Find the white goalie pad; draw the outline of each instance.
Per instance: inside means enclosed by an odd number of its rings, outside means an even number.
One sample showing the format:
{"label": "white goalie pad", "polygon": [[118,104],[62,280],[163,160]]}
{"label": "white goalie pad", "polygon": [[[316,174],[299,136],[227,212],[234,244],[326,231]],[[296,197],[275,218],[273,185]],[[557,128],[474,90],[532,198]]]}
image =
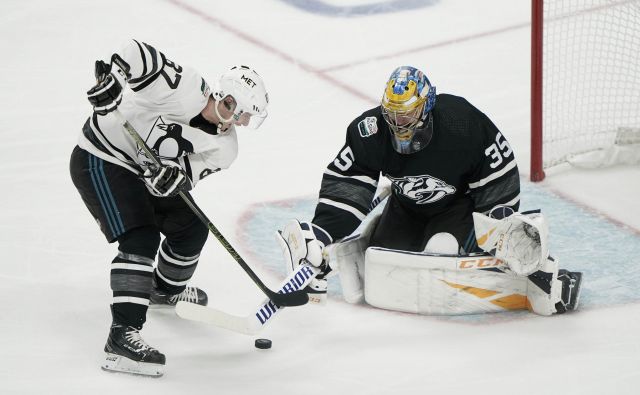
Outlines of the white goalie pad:
{"label": "white goalie pad", "polygon": [[364,301],[364,284],[363,286],[365,251],[368,246],[371,235],[380,218],[380,213],[373,215],[363,226],[361,233],[349,237],[338,243],[332,244],[325,248],[325,252],[329,257],[329,263],[333,270],[338,270],[344,300],[350,303],[358,304]]}
{"label": "white goalie pad", "polygon": [[547,316],[556,313],[555,304],[561,300],[562,284],[558,279],[558,271],[559,261],[556,259],[548,258],[539,269],[539,274],[546,276],[551,279],[548,284],[542,283],[548,287],[546,290],[542,289],[530,276],[528,282],[527,295],[530,305],[530,310],[537,314]]}
{"label": "white goalie pad", "polygon": [[416,253],[372,247],[366,250],[365,262],[365,299],[368,304],[385,309],[428,315],[461,315],[527,309],[527,279],[509,274],[478,269],[495,268],[503,266],[501,261],[492,256],[481,254],[462,256]]}
{"label": "white goalie pad", "polygon": [[[528,278],[503,271],[507,267],[501,260],[488,254],[450,255],[401,251],[374,247],[366,249],[364,277],[366,302],[375,307],[391,310],[427,315],[459,315],[498,312],[527,309],[541,315],[549,315],[555,312],[555,304],[559,299],[558,280],[552,280],[551,292],[545,292]],[[542,269],[553,279],[557,278],[557,262],[547,260]]]}
{"label": "white goalie pad", "polygon": [[485,251],[504,261],[515,274],[523,276],[528,275],[540,269],[544,264],[549,256],[548,245],[548,227],[544,217],[540,212],[530,213],[515,213],[503,219],[495,219],[480,213],[473,212],[474,225],[478,246]]}

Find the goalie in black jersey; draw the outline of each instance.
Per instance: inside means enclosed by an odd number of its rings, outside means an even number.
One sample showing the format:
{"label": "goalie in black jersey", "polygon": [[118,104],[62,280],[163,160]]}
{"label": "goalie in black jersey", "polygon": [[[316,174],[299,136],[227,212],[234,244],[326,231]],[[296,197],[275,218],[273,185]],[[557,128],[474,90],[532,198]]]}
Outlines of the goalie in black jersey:
{"label": "goalie in black jersey", "polygon": [[[104,369],[157,376],[162,374],[165,356],[142,339],[139,333],[146,320],[147,306],[172,307],[181,300],[207,305],[207,295],[203,290],[187,285],[196,269],[201,251],[208,235],[208,229],[177,193],[190,190],[206,176],[229,167],[238,155],[237,126],[258,127],[267,115],[268,98],[262,78],[248,66],[237,66],[222,74],[212,88],[200,74],[188,67],[182,67],[148,44],[133,39],[111,56],[110,62],[97,61],[95,72],[98,83],[86,93],[94,111],[85,123],[70,161],[71,177],[83,200],[109,243],[118,242],[118,253],[111,263],[110,284],[113,294],[111,308],[113,319],[105,349]],[[125,131],[118,115],[124,117],[161,160],[162,166],[157,166]],[[157,265],[153,265],[159,249]]]}
{"label": "goalie in black jersey", "polygon": [[[393,71],[384,88],[381,104],[356,117],[347,128],[346,142],[324,172],[314,217],[311,223],[292,221],[282,230],[281,244],[290,265],[308,262],[325,270],[313,284],[314,293],[326,293],[326,273],[339,271],[345,300],[355,302],[365,300],[374,306],[427,314],[454,314],[527,308],[544,315],[574,309],[577,305],[581,274],[558,270],[556,261],[548,257],[546,223],[539,213],[517,213],[520,201],[520,180],[514,153],[505,137],[487,116],[463,98],[448,94],[439,94],[423,72],[411,66],[402,66]],[[381,215],[369,219],[359,235],[341,240],[355,231],[367,216],[381,175],[390,181],[392,192]],[[495,294],[490,298],[477,297],[483,293],[468,290],[488,288]]]}

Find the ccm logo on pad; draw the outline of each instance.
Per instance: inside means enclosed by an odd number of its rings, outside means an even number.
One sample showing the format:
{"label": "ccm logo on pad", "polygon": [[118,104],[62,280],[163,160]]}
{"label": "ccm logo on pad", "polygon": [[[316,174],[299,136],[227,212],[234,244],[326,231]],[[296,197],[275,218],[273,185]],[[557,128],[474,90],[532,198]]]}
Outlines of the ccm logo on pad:
{"label": "ccm logo on pad", "polygon": [[486,258],[481,258],[465,260],[460,261],[459,266],[460,269],[467,269],[484,268],[497,267],[502,265],[503,261],[494,257],[484,257]]}

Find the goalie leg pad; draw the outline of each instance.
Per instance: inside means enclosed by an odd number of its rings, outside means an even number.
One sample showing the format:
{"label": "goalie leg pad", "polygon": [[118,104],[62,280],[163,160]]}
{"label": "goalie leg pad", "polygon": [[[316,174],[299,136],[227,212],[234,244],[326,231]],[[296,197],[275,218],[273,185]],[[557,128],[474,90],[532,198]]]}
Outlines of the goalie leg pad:
{"label": "goalie leg pad", "polygon": [[364,224],[361,233],[348,237],[341,242],[332,244],[326,249],[329,259],[329,263],[334,271],[338,271],[344,300],[349,303],[356,304],[364,302],[364,269],[365,251],[368,247],[370,238],[380,218],[380,214],[377,214]]}
{"label": "goalie leg pad", "polygon": [[543,264],[539,270],[527,277],[527,296],[530,303],[530,310],[537,314],[547,316],[556,313],[556,304],[561,301],[562,283],[558,278],[558,260],[549,257]]}
{"label": "goalie leg pad", "polygon": [[441,232],[433,235],[428,241],[425,247],[424,252],[428,253],[447,254],[457,254],[459,251],[459,245],[457,240],[451,233],[445,232]]}
{"label": "goalie leg pad", "polygon": [[367,249],[365,256],[365,301],[372,306],[392,310],[428,315],[455,315],[484,313],[526,309],[528,305],[527,294],[527,278],[495,270],[503,265],[497,258],[483,254],[473,254],[465,256],[421,253],[401,251],[372,247]]}

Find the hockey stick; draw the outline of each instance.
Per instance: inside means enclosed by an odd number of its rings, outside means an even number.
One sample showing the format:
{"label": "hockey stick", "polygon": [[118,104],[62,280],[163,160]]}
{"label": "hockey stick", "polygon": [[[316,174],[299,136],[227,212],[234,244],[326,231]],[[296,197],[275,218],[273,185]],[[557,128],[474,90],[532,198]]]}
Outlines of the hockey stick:
{"label": "hockey stick", "polygon": [[[209,307],[182,301],[178,302],[175,309],[177,315],[184,319],[212,324],[218,327],[247,335],[254,335],[260,332],[284,307],[278,305],[271,300],[267,298],[254,310],[256,312],[244,317],[231,314]],[[319,272],[319,269],[308,265],[301,265],[285,279],[279,288],[281,292],[289,292],[292,290],[304,290],[305,288]]]}
{"label": "hockey stick", "polygon": [[372,201],[370,205],[370,212],[374,209],[391,194],[391,185],[384,187],[381,190],[379,195],[374,199]]}
{"label": "hockey stick", "polygon": [[[267,287],[213,224],[196,204],[191,196],[188,192],[179,191],[179,195],[187,205],[208,228],[209,230],[262,291],[271,301],[280,306],[297,306],[306,304],[309,300],[309,296],[303,289],[295,290],[288,289],[290,292],[286,290],[280,290],[280,293],[276,293]],[[148,158],[157,166],[161,166],[162,164],[156,153],[151,150],[135,129],[124,117],[117,108],[113,113],[126,131],[134,140],[137,144],[145,153]]]}
{"label": "hockey stick", "polygon": [[[176,311],[177,315],[184,319],[208,323],[232,331],[248,335],[254,335],[260,332],[267,324],[271,322],[278,313],[284,308],[276,305],[267,298],[253,310],[253,313],[247,316],[238,316],[231,314],[212,308],[182,301],[178,302],[176,306]],[[305,288],[319,272],[318,268],[308,265],[301,265],[284,280],[280,287],[283,292],[287,287],[291,287],[296,290]],[[383,189],[378,197],[372,201],[370,208],[372,210],[388,197],[390,193],[390,188]]]}

